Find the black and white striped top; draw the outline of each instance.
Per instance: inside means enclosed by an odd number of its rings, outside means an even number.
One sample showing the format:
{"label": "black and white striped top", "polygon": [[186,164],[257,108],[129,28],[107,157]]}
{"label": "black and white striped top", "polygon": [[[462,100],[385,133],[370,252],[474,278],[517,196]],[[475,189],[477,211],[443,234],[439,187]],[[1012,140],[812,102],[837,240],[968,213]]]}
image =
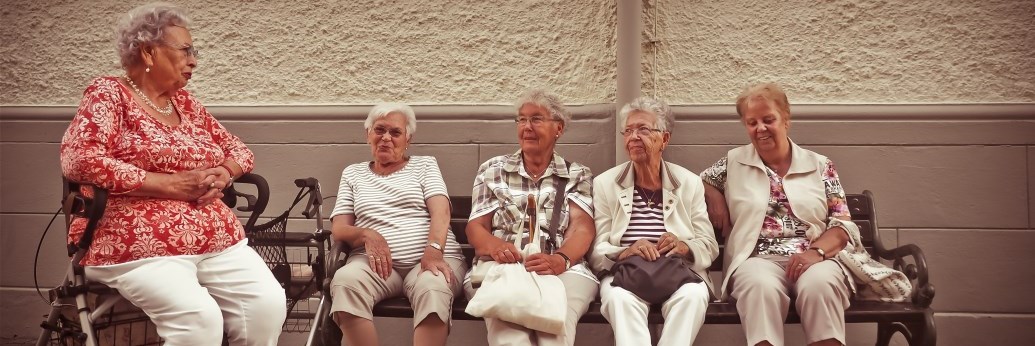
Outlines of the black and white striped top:
{"label": "black and white striped top", "polygon": [[[355,214],[355,226],[372,229],[380,233],[386,240],[390,249],[394,267],[406,268],[418,264],[427,246],[431,220],[426,200],[434,196],[441,195],[448,196],[445,184],[435,158],[428,156],[413,156],[403,168],[387,176],[375,175],[370,168],[370,162],[357,163],[346,167],[343,171],[336,202],[330,217],[345,214]],[[444,248],[446,257],[461,259],[464,258],[452,232],[447,232],[447,240]],[[358,249],[360,254],[365,253],[364,249]]]}
{"label": "black and white striped top", "polygon": [[[635,187],[634,191],[632,209],[629,225],[623,234],[620,242],[621,246],[630,246],[638,240],[644,238],[656,243],[662,234],[666,233],[663,216],[662,195],[662,190],[652,191],[646,191],[646,197],[640,187]],[[647,204],[647,197],[651,197],[653,201],[652,207]]]}

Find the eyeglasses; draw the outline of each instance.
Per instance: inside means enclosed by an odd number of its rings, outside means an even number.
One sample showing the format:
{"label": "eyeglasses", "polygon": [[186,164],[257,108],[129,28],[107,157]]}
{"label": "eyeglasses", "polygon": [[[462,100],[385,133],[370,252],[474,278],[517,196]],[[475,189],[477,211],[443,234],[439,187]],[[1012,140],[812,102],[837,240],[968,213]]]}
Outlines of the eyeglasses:
{"label": "eyeglasses", "polygon": [[185,55],[183,57],[193,56],[196,60],[199,56],[199,52],[195,47],[190,45],[185,47],[181,45],[175,45],[171,43],[163,41],[159,41],[163,44],[167,46],[178,50]]}
{"label": "eyeglasses", "polygon": [[548,119],[544,117],[540,116],[534,116],[529,118],[520,117],[514,119],[515,123],[519,126],[523,123],[528,123],[533,126],[540,126],[547,121],[560,121],[556,119]]}
{"label": "eyeglasses", "polygon": [[626,128],[618,133],[626,137],[636,133],[640,136],[649,136],[653,132],[664,132],[660,129],[649,128],[645,126],[641,126],[636,128]]}
{"label": "eyeglasses", "polygon": [[388,128],[378,126],[372,130],[375,135],[382,137],[387,133],[393,138],[399,138],[405,133],[401,130],[397,129],[386,129]]}

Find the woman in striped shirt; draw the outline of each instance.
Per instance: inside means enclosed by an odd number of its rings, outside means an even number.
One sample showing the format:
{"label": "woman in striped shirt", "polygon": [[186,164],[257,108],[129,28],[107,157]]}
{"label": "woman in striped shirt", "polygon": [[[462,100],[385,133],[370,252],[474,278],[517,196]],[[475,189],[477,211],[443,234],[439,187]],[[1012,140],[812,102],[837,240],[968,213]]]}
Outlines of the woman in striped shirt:
{"label": "woman in striped shirt", "polygon": [[[704,320],[712,285],[707,270],[718,254],[718,247],[705,205],[703,182],[697,175],[678,165],[664,161],[661,156],[671,137],[672,116],[669,107],[663,102],[648,98],[638,98],[621,109],[618,121],[626,127],[621,132],[630,161],[609,169],[594,179],[594,199],[597,236],[590,260],[594,270],[600,272],[611,269],[615,262],[635,255],[652,262],[663,256],[684,257],[690,264],[690,269],[704,282],[684,283],[660,307],[666,321],[658,345],[691,345]],[[607,275],[601,282],[601,312],[612,325],[617,345],[651,345],[651,339],[647,323],[649,303],[622,287],[612,286],[614,275]]]}
{"label": "woman in striped shirt", "polygon": [[333,236],[353,249],[344,266],[336,272],[331,284],[332,314],[349,345],[378,345],[378,338],[372,319],[372,308],[378,301],[402,295],[408,298],[414,311],[414,344],[445,345],[453,299],[461,290],[460,279],[466,274],[466,265],[458,244],[449,228],[450,206],[447,191],[435,158],[428,156],[407,156],[406,152],[416,128],[415,112],[406,104],[388,103],[373,107],[364,124],[374,160],[347,166],[342,174],[335,207],[331,215]]}

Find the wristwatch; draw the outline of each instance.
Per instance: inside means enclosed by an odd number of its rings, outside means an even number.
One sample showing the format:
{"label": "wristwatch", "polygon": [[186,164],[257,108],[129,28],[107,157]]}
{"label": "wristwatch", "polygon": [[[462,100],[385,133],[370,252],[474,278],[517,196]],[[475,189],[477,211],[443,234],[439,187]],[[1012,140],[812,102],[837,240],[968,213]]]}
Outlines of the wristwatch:
{"label": "wristwatch", "polygon": [[825,252],[822,248],[816,247],[810,247],[809,250],[814,250],[821,255],[821,256],[825,261],[827,258]]}
{"label": "wristwatch", "polygon": [[432,248],[444,253],[444,251],[443,247],[439,244],[435,242],[430,242],[429,241],[428,246],[432,247]]}
{"label": "wristwatch", "polygon": [[563,258],[565,262],[565,270],[570,269],[571,265],[571,261],[569,257],[563,253],[559,251],[555,252],[555,253]]}

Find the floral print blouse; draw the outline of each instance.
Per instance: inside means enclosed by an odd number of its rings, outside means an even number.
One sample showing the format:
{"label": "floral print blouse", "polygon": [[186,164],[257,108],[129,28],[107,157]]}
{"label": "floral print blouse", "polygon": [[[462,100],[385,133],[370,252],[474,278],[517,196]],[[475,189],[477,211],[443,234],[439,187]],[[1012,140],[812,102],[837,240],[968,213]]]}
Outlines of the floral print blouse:
{"label": "floral print blouse", "polygon": [[[787,198],[783,184],[783,178],[770,168],[764,167],[770,183],[770,196],[766,213],[755,251],[756,255],[778,255],[787,256],[805,251],[810,247],[810,242],[805,236],[809,226],[795,215]],[[828,212],[829,216],[835,218],[850,217],[844,191],[841,185],[833,162],[827,158],[822,176],[827,198]],[[721,191],[725,191],[727,172],[727,157],[724,157],[700,174],[704,182],[717,188]]]}
{"label": "floral print blouse", "polygon": [[[85,91],[77,112],[62,139],[60,154],[63,174],[71,180],[97,185],[110,191],[104,215],[95,232],[93,242],[81,264],[88,266],[118,264],[135,260],[160,256],[187,255],[219,252],[244,239],[244,231],[236,215],[220,200],[199,208],[194,202],[125,195],[141,187],[147,172],[168,173],[216,167],[229,158],[248,172],[253,168],[254,156],[239,138],[231,134],[186,90],[178,90],[172,100],[182,120],[179,125],[169,126],[152,117],[132,99],[131,92],[114,77],[102,77],[94,80]],[[86,219],[76,219],[70,227],[68,237],[69,243],[79,241],[86,224]]]}

